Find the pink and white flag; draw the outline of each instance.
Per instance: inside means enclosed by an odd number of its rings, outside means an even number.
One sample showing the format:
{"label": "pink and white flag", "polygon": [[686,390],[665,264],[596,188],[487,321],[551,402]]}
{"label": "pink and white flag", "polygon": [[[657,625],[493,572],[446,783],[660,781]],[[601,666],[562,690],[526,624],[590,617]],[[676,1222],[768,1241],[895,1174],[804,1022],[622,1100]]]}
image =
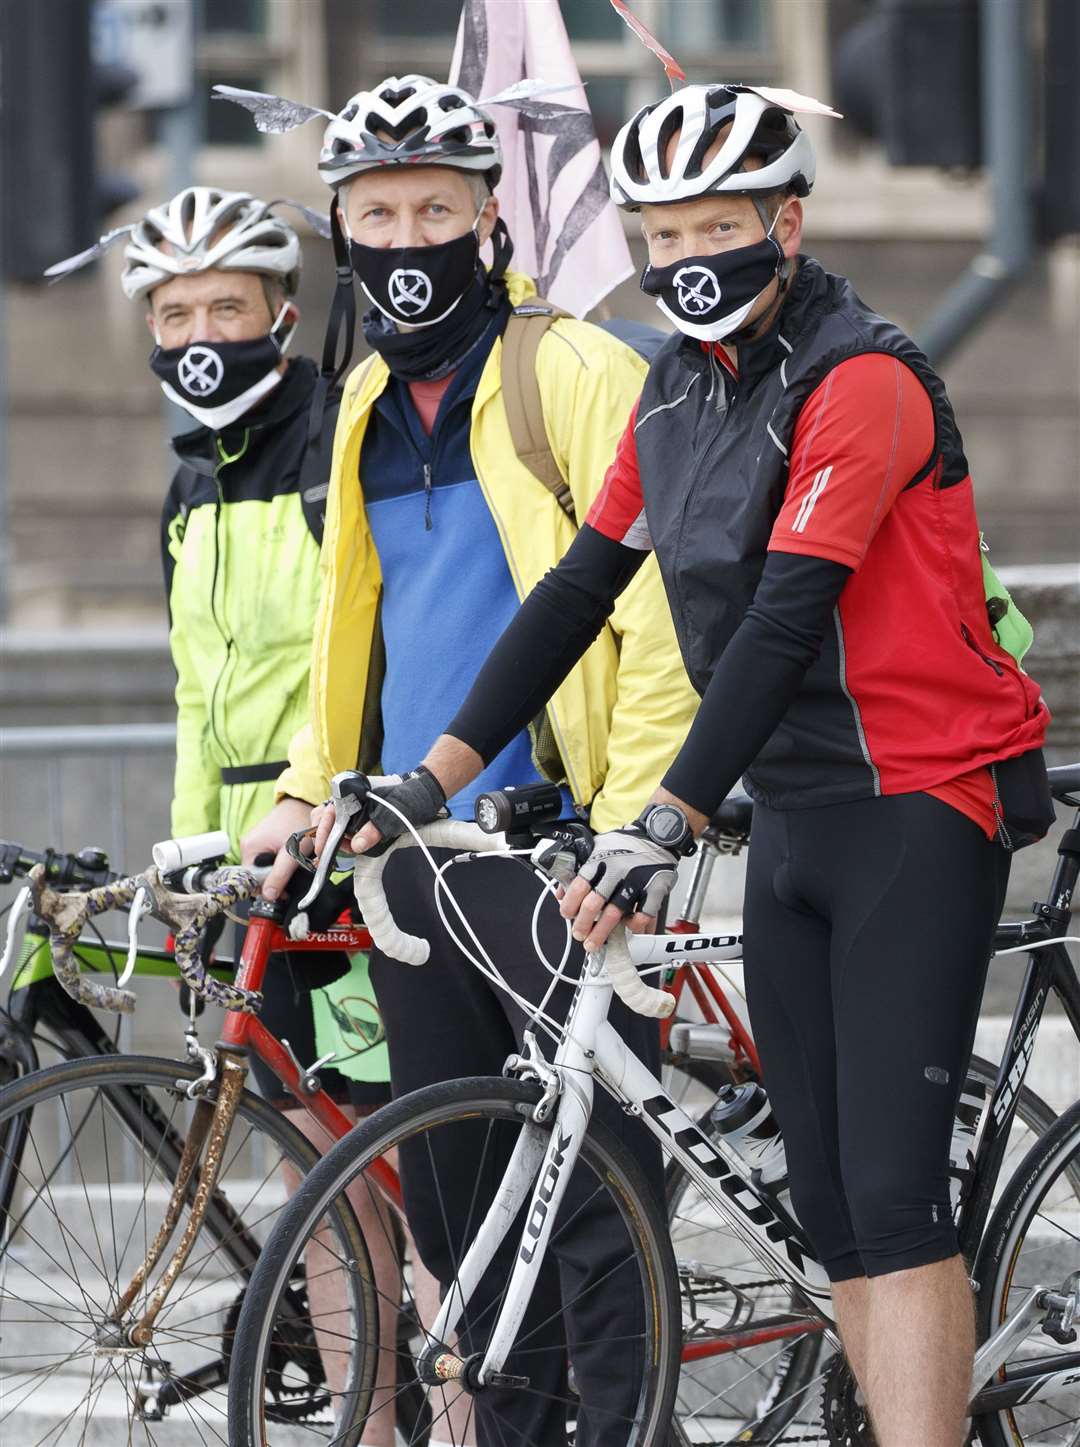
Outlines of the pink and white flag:
{"label": "pink and white flag", "polygon": [[611,200],[595,129],[557,0],[464,0],[449,81],[482,101],[527,77],[563,88],[557,102],[534,98],[521,105],[492,105],[504,156],[504,170],[496,193],[514,245],[514,266],[535,278],[540,294],[574,315],[583,316],[634,269],[619,214]]}

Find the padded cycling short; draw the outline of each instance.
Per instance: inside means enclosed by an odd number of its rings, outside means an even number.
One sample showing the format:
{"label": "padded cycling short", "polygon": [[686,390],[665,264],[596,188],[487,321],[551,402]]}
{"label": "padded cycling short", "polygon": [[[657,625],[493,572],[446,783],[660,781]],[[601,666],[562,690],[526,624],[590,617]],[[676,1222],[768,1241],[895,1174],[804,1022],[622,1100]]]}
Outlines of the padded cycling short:
{"label": "padded cycling short", "polygon": [[925,794],[909,794],[786,812],[754,806],[744,919],[746,975],[751,1021],[768,1092],[784,1134],[794,1207],[832,1281],[879,1275],[948,1258],[958,1251],[949,1198],[948,1163],[954,1111],[972,1047],[995,924],[1004,899],[1010,855],[959,811]]}

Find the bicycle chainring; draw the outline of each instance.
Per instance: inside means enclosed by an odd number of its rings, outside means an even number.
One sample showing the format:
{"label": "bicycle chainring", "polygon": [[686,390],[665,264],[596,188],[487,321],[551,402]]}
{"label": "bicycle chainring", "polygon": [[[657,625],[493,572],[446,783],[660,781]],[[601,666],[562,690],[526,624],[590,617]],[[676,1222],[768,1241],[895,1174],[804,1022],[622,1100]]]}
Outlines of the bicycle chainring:
{"label": "bicycle chainring", "polygon": [[[268,1420],[283,1423],[299,1423],[323,1415],[331,1403],[325,1387],[326,1379],[320,1353],[307,1317],[307,1296],[305,1283],[301,1274],[294,1281],[289,1293],[290,1303],[302,1319],[300,1328],[301,1338],[287,1344],[276,1337],[271,1345],[266,1376],[266,1415]],[[223,1353],[227,1373],[230,1366],[232,1344],[245,1293],[242,1289],[229,1308],[223,1329]]]}
{"label": "bicycle chainring", "polygon": [[877,1443],[853,1373],[843,1353],[837,1353],[829,1363],[823,1375],[822,1421],[830,1447],[877,1447]]}

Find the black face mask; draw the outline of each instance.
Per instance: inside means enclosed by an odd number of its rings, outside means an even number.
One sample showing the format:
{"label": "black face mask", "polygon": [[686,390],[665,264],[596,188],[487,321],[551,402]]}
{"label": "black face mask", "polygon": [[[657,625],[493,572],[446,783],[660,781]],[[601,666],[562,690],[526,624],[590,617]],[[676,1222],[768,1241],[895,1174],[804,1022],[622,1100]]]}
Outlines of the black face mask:
{"label": "black face mask", "polygon": [[738,332],[744,325],[756,301],[781,271],[785,258],[779,243],[769,234],[760,242],[709,255],[686,258],[665,267],[646,266],[641,279],[641,290],[656,298],[659,309],[686,335],[704,341],[721,341]]}
{"label": "black face mask", "polygon": [[[352,263],[362,287],[377,307],[363,318],[364,339],[382,356],[394,376],[404,381],[434,380],[453,372],[486,331],[495,314],[508,303],[502,277],[514,249],[501,217],[492,236],[494,259],[490,273],[479,260],[479,242],[475,231],[432,247],[376,248],[349,241]],[[417,330],[398,330],[398,320]]]}
{"label": "black face mask", "polygon": [[228,342],[193,342],[185,346],[166,349],[158,345],[150,356],[150,367],[161,381],[162,389],[167,398],[184,409],[199,422],[214,430],[220,430],[240,418],[273,389],[283,378],[278,369],[296,324],[281,338],[278,333],[287,305],[276,318],[270,333],[257,339]]}
{"label": "black face mask", "polygon": [[473,229],[463,235],[431,246],[394,247],[386,248],[369,246],[349,240],[351,262],[362,288],[376,308],[392,321],[418,328],[432,327],[448,319],[458,306],[477,274],[479,266],[479,238]]}

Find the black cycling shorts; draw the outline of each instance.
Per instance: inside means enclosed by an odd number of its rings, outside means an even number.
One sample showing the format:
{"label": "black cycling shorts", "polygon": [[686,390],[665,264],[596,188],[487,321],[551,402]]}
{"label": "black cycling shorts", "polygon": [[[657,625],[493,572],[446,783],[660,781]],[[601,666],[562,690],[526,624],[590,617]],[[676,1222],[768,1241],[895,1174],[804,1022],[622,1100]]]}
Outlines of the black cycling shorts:
{"label": "black cycling shorts", "polygon": [[1004,900],[1010,855],[959,811],[927,794],[908,794],[785,812],[755,806],[744,915],[746,980],[753,1033],[761,1055],[765,1084],[784,1135],[794,1208],[832,1281],[884,1274],[946,1259],[958,1251],[949,1196],[948,1163],[954,1113],[972,1047],[995,925]]}

